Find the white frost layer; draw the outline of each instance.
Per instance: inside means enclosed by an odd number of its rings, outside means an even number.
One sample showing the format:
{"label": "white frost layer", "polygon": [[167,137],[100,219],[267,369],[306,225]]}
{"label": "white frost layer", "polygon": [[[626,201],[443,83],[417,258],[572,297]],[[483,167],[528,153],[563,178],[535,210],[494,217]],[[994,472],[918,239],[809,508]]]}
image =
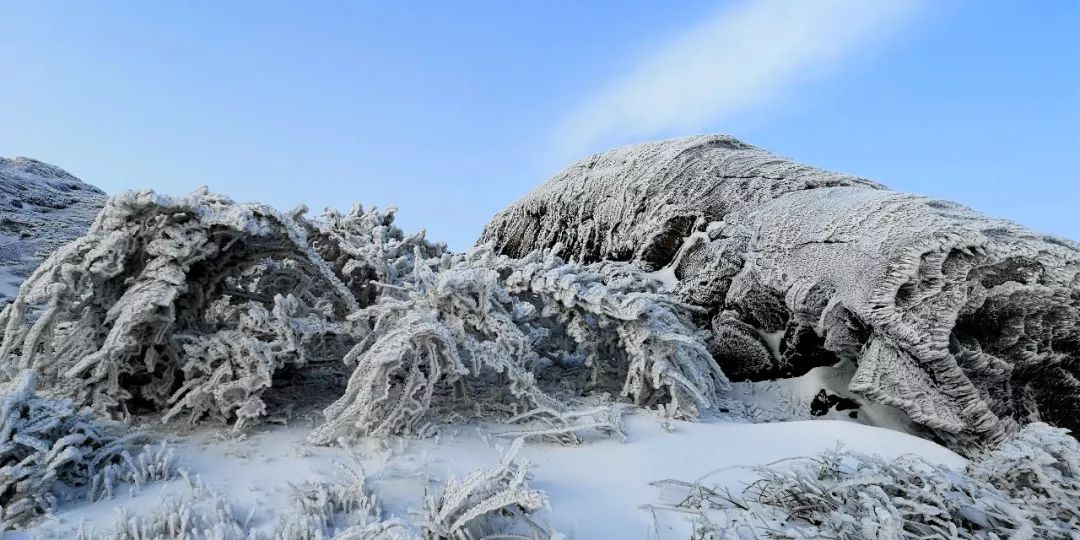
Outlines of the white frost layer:
{"label": "white frost layer", "polygon": [[[812,455],[840,444],[853,451],[878,454],[889,459],[909,452],[959,469],[967,461],[934,443],[908,435],[849,422],[823,420],[765,424],[733,423],[710,418],[698,423],[672,422],[673,432],[666,431],[658,417],[646,414],[634,414],[626,418],[628,441],[601,439],[574,447],[529,443],[521,455],[533,464],[533,487],[549,492],[553,506],[547,517],[555,529],[573,539],[614,538],[645,538],[655,535],[654,517],[643,505],[658,502],[661,492],[648,483],[665,478],[694,479],[723,467],[764,464],[784,458]],[[305,442],[308,427],[278,428],[239,440],[217,441],[209,431],[177,442],[180,465],[200,476],[204,484],[235,502],[242,517],[254,508],[254,523],[270,530],[287,500],[291,485],[311,481],[341,481],[341,472],[335,463],[356,464],[345,449],[314,447]],[[406,441],[392,438],[386,447],[372,440],[355,450],[387,514],[411,521],[410,512],[420,509],[424,489],[448,478],[497,462],[500,452],[493,444],[509,445],[509,441],[485,437],[474,427],[460,427],[436,439]],[[126,507],[138,514],[155,505],[166,494],[183,494],[188,490],[183,479],[147,487],[143,492],[96,503],[58,509],[57,517],[36,528],[10,535],[17,540],[47,533],[64,538],[85,519],[102,532],[116,516],[116,508]],[[677,514],[658,514],[661,538],[689,538],[691,524]],[[735,490],[753,477],[749,471],[735,470],[710,477]]]}
{"label": "white frost layer", "polygon": [[685,237],[675,256],[671,262],[662,268],[647,274],[663,284],[665,291],[674,291],[678,288],[680,281],[676,273],[678,267],[687,251],[696,246],[699,242],[707,244],[710,240],[710,234],[724,226],[724,221],[713,221],[702,227],[703,222],[700,218],[695,224],[694,231]]}

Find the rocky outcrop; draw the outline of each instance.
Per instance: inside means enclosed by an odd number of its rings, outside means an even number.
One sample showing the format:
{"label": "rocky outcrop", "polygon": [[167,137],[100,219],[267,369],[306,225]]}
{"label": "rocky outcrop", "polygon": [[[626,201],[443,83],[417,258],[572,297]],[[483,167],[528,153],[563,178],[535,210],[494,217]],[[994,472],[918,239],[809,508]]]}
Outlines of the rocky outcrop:
{"label": "rocky outcrop", "polygon": [[480,240],[515,258],[536,249],[560,246],[562,256],[586,262],[605,260],[636,261],[670,284],[687,302],[707,309],[699,321],[713,330],[713,356],[732,378],[759,379],[798,375],[814,367],[847,361],[858,366],[848,388],[875,402],[898,407],[949,441],[995,441],[1014,431],[1017,424],[1042,420],[1080,432],[1080,245],[980,214],[959,204],[891,191],[873,181],[801,165],[726,136],[699,136],[638,145],[603,153],[574,164],[498,215],[488,224]]}
{"label": "rocky outcrop", "polygon": [[103,191],[82,181],[61,169],[29,158],[18,157],[13,159],[0,158],[0,304],[7,303],[14,295],[19,282],[29,275],[41,260],[61,246],[83,235],[105,203],[106,196]]}

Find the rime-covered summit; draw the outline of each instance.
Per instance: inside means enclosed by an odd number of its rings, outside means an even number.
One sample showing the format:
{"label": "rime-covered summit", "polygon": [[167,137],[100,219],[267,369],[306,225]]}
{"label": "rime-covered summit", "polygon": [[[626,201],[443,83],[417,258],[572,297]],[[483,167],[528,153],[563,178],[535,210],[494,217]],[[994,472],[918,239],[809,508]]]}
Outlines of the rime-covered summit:
{"label": "rime-covered summit", "polygon": [[850,175],[835,173],[796,163],[725,135],[686,137],[625,147],[593,156],[573,164],[493,218],[484,231],[481,242],[494,241],[504,253],[517,257],[541,247],[549,248],[558,243],[584,261],[633,259],[662,265],[671,259],[700,216],[714,222],[729,212],[757,207],[786,194],[819,188],[852,186],[867,189],[885,189],[877,183]]}
{"label": "rime-covered summit", "polygon": [[891,191],[872,181],[802,165],[726,136],[699,136],[630,146],[591,157],[574,164],[492,219],[480,238],[511,257],[562,244],[562,256],[583,261],[633,260],[667,280],[684,299],[709,311],[700,321],[713,329],[713,354],[727,374],[738,379],[794,376],[815,366],[847,362],[857,367],[848,388],[873,401],[897,407],[946,438],[997,439],[1020,423],[1041,419],[1077,430],[1080,404],[1080,247],[1074,242],[1037,233],[1009,221],[988,217],[957,204]]}
{"label": "rime-covered summit", "polygon": [[106,194],[96,187],[85,183],[62,169],[33,159],[17,157],[13,159],[0,158],[0,303],[5,303],[5,297],[13,296],[17,282],[26,277],[42,258],[61,246],[84,234],[105,202]]}

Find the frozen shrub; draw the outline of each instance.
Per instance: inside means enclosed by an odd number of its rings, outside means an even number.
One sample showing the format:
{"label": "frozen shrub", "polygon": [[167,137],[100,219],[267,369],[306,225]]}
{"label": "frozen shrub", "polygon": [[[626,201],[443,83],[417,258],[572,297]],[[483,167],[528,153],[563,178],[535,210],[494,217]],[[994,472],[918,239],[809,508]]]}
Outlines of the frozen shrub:
{"label": "frozen shrub", "polygon": [[351,480],[340,483],[311,483],[294,487],[289,503],[270,528],[257,522],[255,508],[245,514],[240,508],[196,479],[188,478],[189,494],[169,496],[147,511],[137,514],[120,507],[117,519],[100,533],[85,523],[77,530],[79,540],[376,540],[466,540],[501,537],[522,538],[559,538],[531,518],[534,512],[548,505],[545,493],[528,488],[528,466],[514,461],[523,439],[517,439],[496,467],[471,473],[459,480],[450,479],[437,494],[429,493],[415,523],[384,517],[378,501],[367,485],[363,475],[350,469],[344,471]]}
{"label": "frozen shrub", "polygon": [[168,495],[153,506],[137,514],[125,507],[116,508],[117,516],[112,523],[100,531],[84,521],[76,531],[76,540],[262,540],[263,536],[251,525],[255,512],[242,515],[236,506],[203,483],[199,477],[190,477],[186,471],[180,471],[180,475],[184,478],[188,492],[182,495]]}
{"label": "frozen shrub", "polygon": [[210,417],[242,423],[265,414],[264,395],[281,372],[317,363],[337,365],[353,342],[345,317],[373,298],[362,293],[370,287],[369,279],[395,279],[396,273],[406,271],[415,252],[434,256],[444,248],[426,243],[421,235],[407,238],[391,224],[393,213],[356,208],[347,216],[331,211],[321,223],[304,218],[302,209],[289,214],[258,204],[239,204],[204,190],[175,199],[150,192],[130,192],[111,199],[87,235],[53,254],[23,285],[15,302],[0,313],[0,363],[7,367],[0,377],[13,378],[16,368],[35,370],[48,391],[113,415],[160,411],[167,420],[183,412],[193,420]]}
{"label": "frozen shrub", "polygon": [[[111,199],[87,236],[59,250],[24,283],[17,299],[0,313],[0,380],[13,378],[21,368],[37,372],[44,391],[113,416],[153,415],[167,421],[178,416],[234,422],[237,428],[266,415],[284,387],[309,375],[319,380],[348,382],[344,395],[326,410],[326,423],[312,437],[324,443],[348,431],[366,434],[423,433],[426,426],[462,413],[533,422],[554,436],[570,438],[581,425],[617,432],[617,415],[594,406],[612,395],[646,407],[662,405],[672,414],[690,418],[712,405],[727,382],[704,346],[707,334],[688,321],[687,308],[660,291],[660,284],[632,266],[616,264],[581,265],[562,261],[550,251],[518,259],[496,256],[486,247],[456,256],[418,235],[406,236],[392,224],[393,213],[355,207],[348,215],[330,211],[320,220],[306,219],[302,208],[287,214],[259,204],[240,204],[202,190],[182,199],[135,191]],[[591,394],[593,414],[581,414],[582,398]]]}
{"label": "frozen shrub", "polygon": [[[445,256],[414,265],[412,276],[396,284],[385,284],[386,291],[375,304],[349,317],[366,330],[344,360],[355,367],[344,396],[325,410],[326,423],[313,433],[312,440],[327,443],[347,427],[366,434],[417,433],[435,410],[446,418],[445,408],[475,409],[504,418],[530,419],[557,428],[575,429],[571,405],[587,391],[603,391],[623,396],[642,406],[668,405],[673,414],[691,418],[715,403],[718,393],[729,384],[704,347],[702,334],[681,314],[681,306],[657,291],[657,284],[632,267],[616,265],[583,266],[561,261],[551,253],[536,253],[519,260],[495,255],[483,247],[459,256]],[[597,420],[586,425],[617,429],[611,421]]]}
{"label": "frozen shrub", "polygon": [[96,534],[92,528],[82,527],[78,532],[78,540],[103,540],[107,538],[113,540],[259,540],[258,536],[250,529],[248,520],[238,517],[235,508],[218,494],[199,498],[168,498],[143,516],[135,515],[125,508],[120,508],[118,517],[107,534]]}
{"label": "frozen shrub", "polygon": [[391,207],[381,211],[374,208],[367,210],[356,204],[349,213],[344,214],[329,209],[318,222],[304,220],[299,222],[308,229],[308,235],[314,248],[331,266],[355,295],[362,305],[371,305],[380,293],[377,283],[398,283],[410,276],[417,261],[440,256],[448,252],[445,244],[434,244],[427,241],[423,232],[408,236],[393,224],[396,208]]}
{"label": "frozen shrub", "polygon": [[128,484],[136,491],[151,482],[174,479],[179,474],[173,449],[163,441],[155,445],[146,445],[134,455],[130,450],[122,450],[118,458],[104,465],[92,479],[90,495],[91,499],[111,498],[120,484]]}
{"label": "frozen shrub", "polygon": [[1031,509],[1032,519],[1041,526],[1035,530],[1053,530],[1054,524],[1072,524],[1074,531],[1080,531],[1080,443],[1066,430],[1052,427],[1042,423],[1034,423],[1029,425],[993,450],[972,461],[966,472],[975,480],[989,484],[1006,493],[1023,508]]}

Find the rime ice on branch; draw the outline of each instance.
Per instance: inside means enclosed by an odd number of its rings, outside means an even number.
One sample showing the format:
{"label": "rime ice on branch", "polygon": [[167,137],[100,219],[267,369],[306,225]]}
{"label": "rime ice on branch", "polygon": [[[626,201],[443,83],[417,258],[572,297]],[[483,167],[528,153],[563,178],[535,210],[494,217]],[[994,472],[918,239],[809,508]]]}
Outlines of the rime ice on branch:
{"label": "rime ice on branch", "polygon": [[[440,250],[418,238],[405,238],[389,224],[391,213],[364,212],[358,208],[347,216],[328,214],[325,232],[296,213],[289,215],[262,205],[238,204],[204,190],[179,199],[148,192],[130,192],[111,199],[87,235],[58,250],[23,283],[17,300],[0,313],[0,362],[8,379],[21,368],[36,371],[45,391],[120,417],[147,411],[163,412],[166,419],[184,412],[194,420],[206,416],[243,421],[262,415],[266,408],[260,396],[273,385],[273,376],[285,367],[298,368],[314,363],[337,363],[353,342],[345,316],[360,308],[368,281],[357,276],[391,276],[400,260],[412,258],[414,245],[428,251]],[[356,254],[380,242],[377,265],[365,265],[358,258],[342,256],[344,237]]]}
{"label": "rime ice on branch", "polygon": [[346,364],[356,365],[344,396],[326,410],[327,423],[313,432],[313,440],[327,442],[346,427],[374,435],[416,432],[432,407],[480,408],[495,405],[487,414],[543,422],[556,434],[570,435],[586,426],[617,431],[617,420],[604,419],[610,412],[598,409],[592,424],[578,422],[569,405],[587,391],[605,390],[642,406],[666,405],[671,413],[689,418],[712,406],[728,381],[706,351],[704,334],[693,327],[677,302],[658,291],[659,284],[631,266],[612,264],[586,266],[565,263],[550,253],[533,253],[520,260],[495,255],[482,247],[466,253],[416,265],[413,276],[388,289],[376,304],[349,317],[371,329],[345,357]]}
{"label": "rime ice on branch", "polygon": [[617,264],[569,265],[548,251],[513,260],[481,249],[456,256],[418,235],[407,237],[392,224],[393,211],[328,212],[322,219],[306,219],[303,209],[287,214],[259,204],[238,204],[203,190],[182,199],[135,191],[111,199],[87,235],[57,251],[22,285],[18,298],[0,314],[0,378],[10,379],[23,369],[37,373],[44,391],[119,417],[159,413],[165,421],[182,414],[194,422],[205,417],[242,424],[267,414],[267,394],[298,374],[328,372],[349,381],[340,398],[326,410],[327,422],[311,435],[321,443],[346,434],[416,433],[452,416],[475,413],[538,427],[547,435],[572,438],[578,429],[618,430],[618,415],[602,407],[581,412],[584,395],[623,397],[641,406],[664,406],[668,413],[691,418],[712,405],[728,382],[705,349],[706,335],[690,322],[687,308],[660,290],[660,284],[633,266]]}
{"label": "rime ice on branch", "polygon": [[791,376],[845,360],[858,366],[849,388],[872,400],[897,407],[962,448],[971,440],[997,441],[1023,423],[1042,420],[1080,431],[1080,248],[1074,242],[1042,235],[1005,220],[989,218],[957,204],[889,191],[872,181],[801,165],[725,136],[701,136],[626,147],[588,158],[568,168],[492,219],[480,242],[493,242],[500,252],[513,257],[561,244],[566,257],[583,262],[630,261],[667,278],[681,298],[708,311],[697,322],[714,330],[712,353],[728,375],[756,379]]}

